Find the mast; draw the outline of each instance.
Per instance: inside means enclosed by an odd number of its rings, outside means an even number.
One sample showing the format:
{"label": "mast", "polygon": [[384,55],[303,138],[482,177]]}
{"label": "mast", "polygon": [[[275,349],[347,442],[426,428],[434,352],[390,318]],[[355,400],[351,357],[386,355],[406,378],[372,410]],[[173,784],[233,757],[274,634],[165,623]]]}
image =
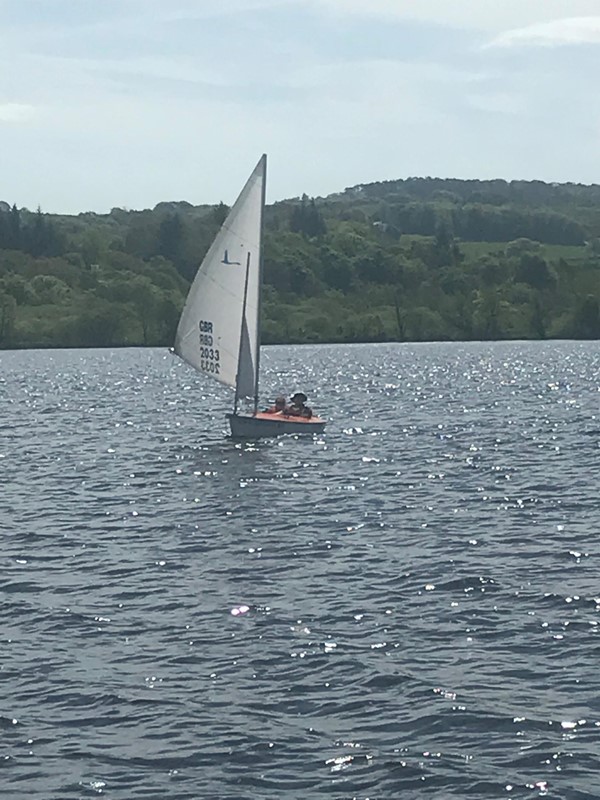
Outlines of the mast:
{"label": "mast", "polygon": [[246,268],[242,312],[241,318],[240,337],[238,356],[238,372],[236,378],[235,396],[233,413],[237,415],[237,410],[239,399],[239,374],[244,343],[244,334],[246,323],[246,310],[248,283],[249,277],[251,252],[249,250],[247,254]]}
{"label": "mast", "polygon": [[256,414],[258,409],[259,389],[260,352],[261,340],[261,318],[262,296],[263,260],[264,215],[266,195],[266,171],[267,155],[263,154],[262,159],[263,163],[262,178],[261,197],[259,255],[258,290],[258,317],[256,347],[255,385],[254,402],[254,413]]}

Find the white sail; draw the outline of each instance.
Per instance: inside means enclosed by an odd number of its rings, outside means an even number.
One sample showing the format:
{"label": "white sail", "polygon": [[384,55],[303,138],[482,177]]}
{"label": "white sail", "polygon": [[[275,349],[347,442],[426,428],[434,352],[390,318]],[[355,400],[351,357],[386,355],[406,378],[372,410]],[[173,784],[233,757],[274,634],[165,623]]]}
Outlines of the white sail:
{"label": "white sail", "polygon": [[[266,172],[266,156],[263,155],[232,208],[204,259],[192,284],[179,322],[174,349],[177,354],[196,369],[236,389],[236,397],[254,397],[257,392],[259,347],[259,323],[262,221]],[[244,294],[246,298],[244,315]]]}

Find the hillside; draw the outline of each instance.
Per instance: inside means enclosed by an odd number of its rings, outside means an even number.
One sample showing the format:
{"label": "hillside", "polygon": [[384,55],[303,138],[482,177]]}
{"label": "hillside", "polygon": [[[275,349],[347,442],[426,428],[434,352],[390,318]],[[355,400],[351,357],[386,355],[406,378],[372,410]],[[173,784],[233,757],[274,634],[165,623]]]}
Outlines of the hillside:
{"label": "hillside", "polygon": [[[600,187],[536,182],[470,181],[412,178],[356,186],[325,198],[298,198],[269,205],[266,216],[263,342],[508,339],[513,338],[600,338]],[[186,202],[165,202],[148,211],[113,210],[108,214],[50,215],[18,208],[0,202],[0,347],[170,345],[189,282],[227,212],[227,206],[194,206]]]}

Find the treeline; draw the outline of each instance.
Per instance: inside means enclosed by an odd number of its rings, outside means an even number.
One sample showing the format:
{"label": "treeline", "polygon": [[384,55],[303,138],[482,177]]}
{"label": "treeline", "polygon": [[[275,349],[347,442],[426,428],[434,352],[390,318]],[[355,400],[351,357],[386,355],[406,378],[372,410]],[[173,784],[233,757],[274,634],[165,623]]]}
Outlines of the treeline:
{"label": "treeline", "polygon": [[[270,342],[501,339],[516,338],[600,338],[600,187],[552,186],[545,184],[412,179],[357,187],[327,198],[302,198],[274,204],[267,209],[265,240],[265,282],[263,298],[263,341]],[[170,345],[189,284],[228,210],[225,205],[196,207],[183,203],[161,203],[154,210],[134,211],[115,209],[105,215],[55,216],[0,203],[0,347]]]}
{"label": "treeline", "polygon": [[382,221],[398,231],[427,236],[434,236],[438,227],[443,224],[457,237],[465,241],[490,242],[508,242],[518,238],[525,238],[549,244],[576,245],[585,245],[587,234],[584,226],[562,214],[551,211],[530,211],[526,213],[519,209],[507,207],[487,207],[481,204],[466,204],[441,210],[440,204],[411,202],[404,204],[392,203],[381,206],[379,215]]}
{"label": "treeline", "polygon": [[568,209],[600,206],[600,185],[586,185],[571,183],[558,184],[540,181],[470,180],[413,177],[366,184],[361,184],[348,188],[342,193],[335,196],[354,202],[358,194],[373,199],[393,199],[416,200],[428,202],[441,199],[461,203],[481,203],[487,205],[509,205],[532,208],[541,207]]}
{"label": "treeline", "polygon": [[58,256],[64,253],[65,243],[56,226],[38,209],[37,213],[23,215],[14,204],[10,209],[5,202],[0,210],[0,250],[20,250],[34,256]]}

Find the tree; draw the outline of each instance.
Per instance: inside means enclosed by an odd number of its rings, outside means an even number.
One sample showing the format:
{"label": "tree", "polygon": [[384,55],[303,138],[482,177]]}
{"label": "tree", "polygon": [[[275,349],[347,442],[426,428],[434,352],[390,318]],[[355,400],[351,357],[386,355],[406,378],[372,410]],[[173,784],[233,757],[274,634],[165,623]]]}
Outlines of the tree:
{"label": "tree", "polygon": [[306,194],[302,197],[300,205],[293,206],[290,221],[290,229],[292,232],[299,233],[310,238],[323,236],[327,230],[323,216],[316,206],[314,198],[309,200]]}
{"label": "tree", "polygon": [[556,282],[556,275],[550,268],[545,259],[538,255],[526,252],[521,255],[516,271],[515,276],[516,281],[525,283],[537,289],[545,289],[553,287]]}
{"label": "tree", "polygon": [[55,227],[51,221],[43,214],[39,206],[32,220],[21,231],[21,243],[24,249],[32,255],[37,257],[44,256],[49,257],[61,255],[64,251],[64,244]]}
{"label": "tree", "polygon": [[453,232],[450,220],[443,218],[439,218],[436,224],[435,236],[434,239],[435,245],[437,266],[449,266],[453,264],[458,253],[455,245]]}
{"label": "tree", "polygon": [[0,345],[5,346],[10,345],[13,339],[16,317],[17,304],[15,299],[12,295],[4,293],[0,291]]}
{"label": "tree", "polygon": [[503,327],[501,323],[501,317],[502,303],[498,290],[476,291],[473,319],[474,333],[477,338],[484,340],[496,340],[504,338]]}
{"label": "tree", "polygon": [[183,248],[185,231],[183,223],[180,215],[178,213],[169,215],[162,220],[159,227],[157,253],[168,259],[175,264],[179,262]]}
{"label": "tree", "polygon": [[152,333],[157,326],[158,320],[159,298],[160,292],[146,276],[137,276],[130,284],[131,293],[129,295],[142,329],[142,342],[146,346],[152,343],[153,339]]}
{"label": "tree", "polygon": [[148,258],[156,254],[159,248],[158,241],[158,231],[156,221],[146,218],[139,218],[130,223],[126,230],[124,246],[118,250],[142,258]]}
{"label": "tree", "polygon": [[345,255],[341,254],[329,246],[324,246],[321,250],[319,255],[322,266],[321,273],[323,279],[327,285],[333,289],[339,290],[343,292],[349,292],[353,286],[356,277],[354,267],[351,261]]}
{"label": "tree", "polygon": [[230,210],[228,206],[221,201],[211,212],[211,217],[216,226],[221,226],[224,222]]}
{"label": "tree", "polygon": [[7,249],[20,249],[22,244],[21,229],[21,219],[19,210],[14,203],[11,209],[8,227],[8,238]]}
{"label": "tree", "polygon": [[579,301],[574,313],[572,326],[573,334],[576,338],[585,339],[600,339],[600,303],[597,296],[590,294]]}
{"label": "tree", "polygon": [[541,248],[541,244],[539,242],[526,238],[520,238],[508,243],[505,248],[505,254],[510,257],[513,256],[520,256],[524,253],[529,252],[539,252]]}
{"label": "tree", "polygon": [[482,285],[487,288],[497,286],[505,281],[507,277],[507,267],[505,261],[488,255],[482,258],[479,263],[479,273]]}
{"label": "tree", "polygon": [[70,290],[66,283],[60,279],[51,275],[40,274],[33,277],[30,283],[32,289],[35,293],[40,304],[60,304],[69,296]]}
{"label": "tree", "polygon": [[71,331],[72,343],[79,346],[98,347],[106,347],[123,344],[124,324],[125,314],[124,309],[114,305],[96,303],[77,317]]}
{"label": "tree", "polygon": [[316,289],[316,281],[314,273],[307,266],[300,264],[295,264],[290,271],[290,291],[295,294],[301,296],[309,296],[315,293]]}
{"label": "tree", "polygon": [[406,310],[403,316],[403,324],[408,339],[415,341],[437,341],[446,339],[446,327],[444,321],[438,311],[422,306],[420,307],[412,307]]}
{"label": "tree", "polygon": [[80,252],[86,267],[89,268],[95,264],[99,264],[105,260],[109,247],[109,243],[107,235],[101,230],[94,228],[86,229],[80,239],[79,248]]}

